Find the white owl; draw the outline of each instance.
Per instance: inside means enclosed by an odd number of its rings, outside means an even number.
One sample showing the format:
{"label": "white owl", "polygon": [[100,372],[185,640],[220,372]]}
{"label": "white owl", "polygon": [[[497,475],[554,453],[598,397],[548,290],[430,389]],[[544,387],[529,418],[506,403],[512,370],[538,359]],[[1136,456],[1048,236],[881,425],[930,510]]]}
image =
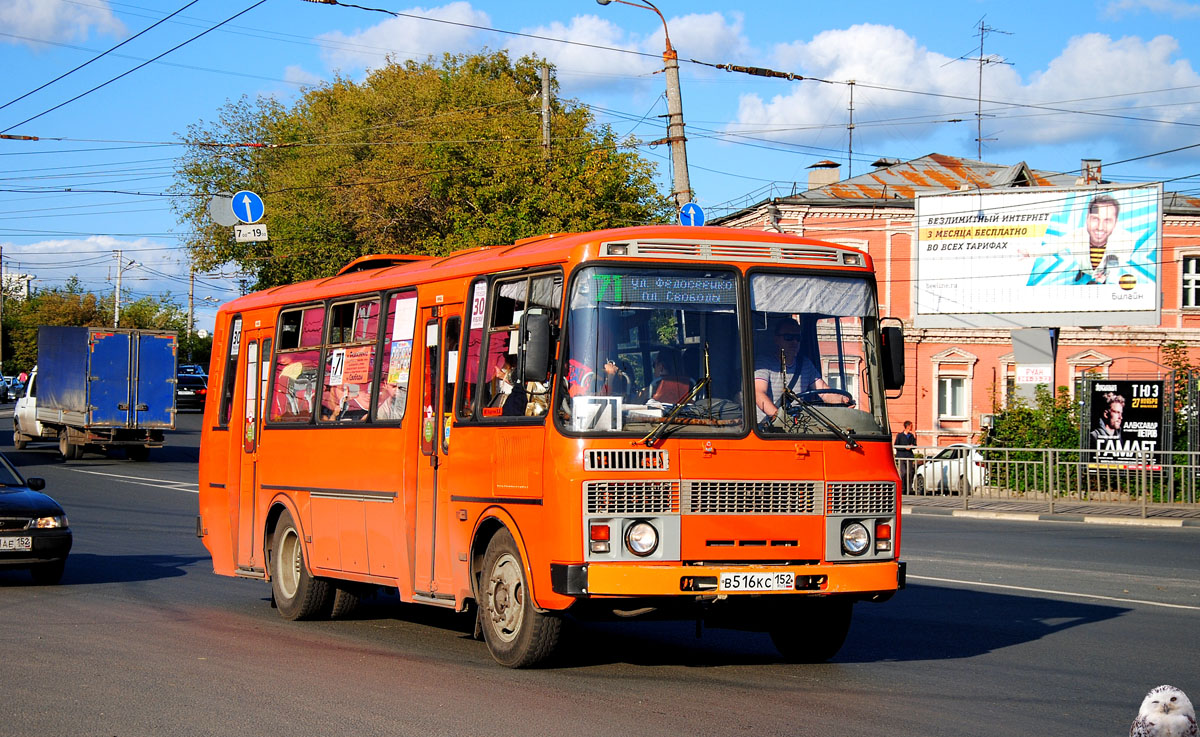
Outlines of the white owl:
{"label": "white owl", "polygon": [[1193,707],[1187,696],[1179,689],[1169,685],[1161,685],[1149,691],[1142,703],[1139,713],[1130,727],[1130,737],[1197,737],[1197,726]]}

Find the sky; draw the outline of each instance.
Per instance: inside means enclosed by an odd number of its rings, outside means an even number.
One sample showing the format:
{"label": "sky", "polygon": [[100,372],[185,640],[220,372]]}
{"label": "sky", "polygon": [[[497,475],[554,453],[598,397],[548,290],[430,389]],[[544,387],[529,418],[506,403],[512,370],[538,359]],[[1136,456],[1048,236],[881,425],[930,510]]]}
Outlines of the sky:
{"label": "sky", "polygon": [[[0,139],[0,238],[4,273],[29,275],[33,289],[62,286],[72,275],[95,293],[113,290],[120,256],[122,287],[135,298],[169,292],[186,305],[190,269],[168,193],[188,126],[212,122],[226,102],[269,95],[286,104],[337,75],[358,81],[390,57],[400,60],[500,49],[543,57],[555,65],[560,96],[590,107],[597,125],[607,125],[657,165],[662,190],[671,191],[670,152],[652,142],[665,136],[665,82],[662,69],[663,24],[650,9],[586,0],[469,0],[414,6],[402,0],[360,0],[355,7],[298,0],[0,0],[0,136],[33,136],[39,140]],[[693,0],[658,0],[679,59],[690,178],[696,201],[710,219],[770,197],[805,189],[810,166],[825,159],[840,163],[842,176],[866,173],[878,158],[910,159],[933,152],[1057,172],[1079,170],[1081,159],[1101,159],[1106,181],[1163,182],[1165,191],[1200,192],[1200,2],[1161,0],[882,2],[823,3]],[[240,294],[241,276],[233,265],[195,277],[196,326],[211,331],[216,305]],[[719,70],[717,64],[761,67],[793,75],[792,79],[759,77]]]}

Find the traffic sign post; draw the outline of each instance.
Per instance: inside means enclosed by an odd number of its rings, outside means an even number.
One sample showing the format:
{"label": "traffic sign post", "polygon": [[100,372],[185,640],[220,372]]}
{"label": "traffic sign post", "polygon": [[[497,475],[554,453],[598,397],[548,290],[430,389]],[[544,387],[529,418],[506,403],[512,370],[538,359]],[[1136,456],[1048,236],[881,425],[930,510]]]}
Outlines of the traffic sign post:
{"label": "traffic sign post", "polygon": [[237,219],[246,224],[253,224],[263,217],[265,207],[263,201],[256,193],[243,190],[234,194],[232,200],[233,213]]}
{"label": "traffic sign post", "polygon": [[684,226],[703,226],[705,222],[705,215],[701,207],[693,202],[689,202],[680,207],[678,217],[680,224]]}

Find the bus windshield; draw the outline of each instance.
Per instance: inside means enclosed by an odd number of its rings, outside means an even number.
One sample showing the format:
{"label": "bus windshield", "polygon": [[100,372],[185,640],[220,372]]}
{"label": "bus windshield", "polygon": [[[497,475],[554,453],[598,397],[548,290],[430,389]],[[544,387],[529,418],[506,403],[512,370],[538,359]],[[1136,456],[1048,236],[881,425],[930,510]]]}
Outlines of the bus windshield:
{"label": "bus windshield", "polygon": [[672,432],[743,435],[746,414],[742,404],[743,384],[739,322],[737,312],[739,275],[732,269],[659,269],[628,267],[592,267],[583,269],[575,278],[567,323],[565,429],[573,432],[609,434],[619,432],[647,434],[668,422]]}
{"label": "bus windshield", "polygon": [[841,437],[887,437],[879,357],[875,299],[869,283],[861,277],[756,273],[749,278],[754,360],[755,422],[764,435],[833,435]]}

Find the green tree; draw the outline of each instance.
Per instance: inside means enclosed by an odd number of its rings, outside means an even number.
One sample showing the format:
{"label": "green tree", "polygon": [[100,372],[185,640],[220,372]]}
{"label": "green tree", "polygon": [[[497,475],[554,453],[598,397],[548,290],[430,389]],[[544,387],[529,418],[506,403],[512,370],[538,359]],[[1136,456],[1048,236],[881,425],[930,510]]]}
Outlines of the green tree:
{"label": "green tree", "polygon": [[[548,160],[541,144],[539,59],[526,57],[514,62],[503,52],[443,57],[441,61],[391,63],[370,73],[361,84],[341,77],[304,93],[291,108],[267,98],[226,103],[213,123],[191,125],[174,187],[178,197],[177,211],[192,233],[187,243],[195,267],[204,271],[232,261],[256,277],[259,288],[332,274],[355,257],[377,253],[443,254],[467,247],[502,244],[544,233],[588,230],[665,221],[670,203],[653,183],[654,166],[619,141],[608,127],[597,127],[587,107],[555,98],[552,102],[552,148]],[[269,242],[244,244],[234,242],[232,229],[214,224],[206,212],[208,193],[252,189],[264,195]]]}
{"label": "green tree", "polygon": [[1071,399],[1067,387],[1061,385],[1055,395],[1043,386],[1038,386],[1032,407],[1024,398],[1017,396],[1010,397],[1008,406],[995,415],[992,428],[985,438],[983,445],[990,447],[1027,448],[1077,448],[1079,443],[1079,409]]}
{"label": "green tree", "polygon": [[[38,328],[44,325],[63,325],[89,327],[107,327],[112,325],[113,312],[113,295],[101,296],[85,291],[77,279],[71,278],[63,287],[38,291],[24,299],[9,298],[5,300],[3,315],[3,374],[30,370],[36,364]],[[145,297],[135,300],[123,299],[119,327],[176,331],[181,334],[186,330],[186,312],[168,292],[156,297]]]}

